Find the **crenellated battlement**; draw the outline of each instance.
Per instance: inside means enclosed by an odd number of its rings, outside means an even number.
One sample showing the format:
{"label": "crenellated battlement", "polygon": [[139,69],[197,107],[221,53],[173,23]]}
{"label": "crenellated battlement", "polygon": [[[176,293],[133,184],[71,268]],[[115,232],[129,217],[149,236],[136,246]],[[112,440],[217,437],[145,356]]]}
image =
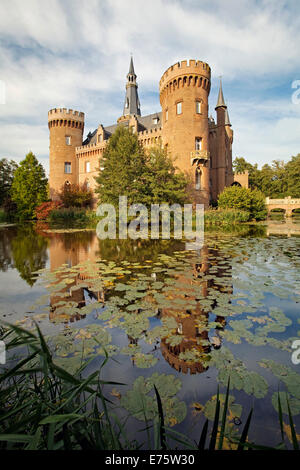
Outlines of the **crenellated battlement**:
{"label": "crenellated battlement", "polygon": [[159,83],[160,89],[165,87],[166,83],[178,76],[194,74],[201,75],[210,80],[211,72],[210,66],[206,63],[198,60],[190,59],[189,61],[185,60],[176,63],[169,67],[164,73],[161,78]]}
{"label": "crenellated battlement", "polygon": [[74,120],[82,122],[84,122],[84,113],[76,110],[64,108],[55,108],[48,111],[48,122],[54,120],[60,119],[67,120]]}
{"label": "crenellated battlement", "polygon": [[91,150],[100,149],[100,150],[105,148],[107,143],[108,142],[104,141],[100,143],[94,143],[76,147],[75,152],[76,150],[76,154],[81,153],[87,153]]}
{"label": "crenellated battlement", "polygon": [[160,127],[156,128],[155,128],[138,132],[138,138],[146,137],[150,135],[157,134],[161,134],[162,128]]}

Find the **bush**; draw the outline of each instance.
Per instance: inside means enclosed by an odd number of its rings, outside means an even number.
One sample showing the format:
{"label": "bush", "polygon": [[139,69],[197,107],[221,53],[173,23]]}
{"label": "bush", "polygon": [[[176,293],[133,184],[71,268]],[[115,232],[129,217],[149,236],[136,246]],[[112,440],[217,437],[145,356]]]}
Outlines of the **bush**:
{"label": "bush", "polygon": [[248,211],[233,209],[213,209],[205,211],[204,218],[205,224],[210,225],[228,225],[240,223],[249,221],[250,217],[250,213]]}
{"label": "bush", "polygon": [[267,211],[265,203],[265,197],[263,193],[258,190],[252,190],[237,186],[232,186],[224,189],[224,191],[219,195],[218,202],[218,207],[224,209],[235,209],[245,211],[250,214],[250,219],[262,220],[266,218],[267,214]]}
{"label": "bush", "polygon": [[8,196],[4,201],[2,207],[6,215],[6,219],[12,221],[15,219],[15,216],[17,212],[17,206],[15,202],[13,201],[12,200],[10,196]]}
{"label": "bush", "polygon": [[55,224],[57,223],[59,224],[63,223],[64,224],[85,224],[95,222],[97,219],[96,213],[90,210],[88,211],[83,209],[75,208],[62,208],[60,209],[55,209],[50,212],[50,221]]}
{"label": "bush", "polygon": [[6,215],[4,211],[5,210],[0,209],[0,223],[2,223],[6,221]]}
{"label": "bush", "polygon": [[61,189],[60,194],[59,192],[59,197],[65,208],[87,208],[92,206],[93,202],[93,195],[92,191],[88,189],[87,185],[85,184],[76,184],[64,185]]}
{"label": "bush", "polygon": [[43,203],[36,208],[36,218],[39,220],[47,220],[53,210],[57,210],[61,208],[62,207],[62,203],[57,201],[49,201]]}

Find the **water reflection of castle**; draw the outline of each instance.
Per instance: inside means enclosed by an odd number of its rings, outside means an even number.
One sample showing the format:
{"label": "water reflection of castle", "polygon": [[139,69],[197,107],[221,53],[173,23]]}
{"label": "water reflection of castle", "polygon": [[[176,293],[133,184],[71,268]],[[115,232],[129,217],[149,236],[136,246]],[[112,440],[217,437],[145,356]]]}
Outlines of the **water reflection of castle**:
{"label": "water reflection of castle", "polygon": [[[215,330],[215,336],[210,338],[208,326],[209,320],[209,315],[199,301],[195,309],[185,310],[185,316],[180,316],[170,309],[163,309],[162,316],[172,316],[176,321],[178,325],[177,331],[182,337],[181,343],[171,347],[166,338],[161,339],[161,348],[162,354],[166,361],[176,370],[183,373],[201,373],[208,369],[207,355],[211,350],[211,348],[220,349],[222,342],[219,332],[224,329],[226,322],[225,317],[217,316],[215,320],[219,325]],[[209,290],[217,287],[215,280],[211,278],[205,279],[211,266],[209,259],[210,253],[208,247],[204,246],[200,251],[199,256],[200,263],[193,264],[193,277],[196,281],[200,276],[200,289],[199,293],[202,299],[209,297]],[[178,278],[182,286],[182,290],[187,298],[187,300],[197,300],[194,295],[188,296],[189,286],[193,283],[193,279],[181,277]],[[182,354],[190,351],[195,351],[202,360],[196,361],[190,361],[180,358]],[[217,268],[216,278],[221,277],[224,272],[224,268]],[[215,300],[209,309],[213,311],[217,304]],[[228,294],[232,294],[232,286],[226,290]],[[201,326],[199,329],[199,322]]]}
{"label": "water reflection of castle", "polygon": [[[201,306],[201,301],[196,299],[208,299],[212,290],[221,290],[226,294],[229,303],[232,290],[231,282],[228,286],[218,285],[217,280],[222,278],[226,273],[227,279],[231,272],[230,265],[222,267],[216,265],[214,276],[209,275],[211,266],[211,255],[214,259],[218,257],[216,250],[212,253],[208,247],[204,245],[198,256],[200,262],[191,264],[192,276],[178,275],[177,279],[182,287],[182,292],[173,295],[187,300],[197,300],[196,307],[192,309],[181,309],[181,311],[165,308],[160,309],[157,315],[160,318],[172,317],[177,322],[177,329],[176,334],[182,338],[181,343],[171,346],[166,337],[160,339],[160,348],[163,356],[170,366],[180,372],[193,374],[205,371],[208,367],[207,357],[212,348],[217,349],[221,347],[222,340],[219,332],[227,325],[224,317],[218,316],[214,319],[218,324],[213,333],[209,333],[209,315],[206,309]],[[69,239],[65,236],[51,238],[49,246],[50,264],[51,271],[55,271],[63,264],[70,267],[83,263],[89,260],[93,263],[100,259],[99,241],[94,231],[78,239],[73,237]],[[95,292],[88,286],[93,284],[94,277],[90,279],[84,274],[79,273],[68,286],[60,289],[58,295],[52,294],[50,298],[51,311],[50,316],[51,321],[73,322],[82,319],[82,315],[65,316],[62,312],[58,314],[55,306],[61,300],[60,293],[70,292],[65,300],[69,302],[75,302],[78,308],[86,306],[87,302],[98,301],[105,302],[105,290]],[[198,354],[199,360],[188,360],[180,357],[191,350]],[[195,296],[194,290],[190,289],[195,282],[198,286],[199,295]],[[214,308],[218,306],[216,301],[214,300],[208,310],[213,313]],[[129,344],[137,344],[138,340],[128,337]],[[86,287],[79,287],[83,280]],[[60,282],[60,273],[56,281]],[[78,289],[71,289],[78,284]]]}
{"label": "water reflection of castle", "polygon": [[[94,231],[89,232],[78,232],[58,234],[50,238],[49,245],[50,270],[53,272],[58,270],[63,264],[70,268],[88,260],[95,263],[99,256],[99,241]],[[60,321],[65,323],[77,321],[83,319],[84,315],[75,314],[70,316],[56,308],[56,307],[62,299],[61,294],[69,293],[63,300],[76,303],[78,308],[82,308],[90,301],[104,301],[104,293],[80,286],[84,280],[88,287],[89,281],[88,276],[83,272],[77,275],[67,286],[63,287],[50,296],[50,321]],[[65,274],[58,271],[56,276],[57,280],[57,284],[62,280]],[[75,285],[80,287],[74,290]]]}

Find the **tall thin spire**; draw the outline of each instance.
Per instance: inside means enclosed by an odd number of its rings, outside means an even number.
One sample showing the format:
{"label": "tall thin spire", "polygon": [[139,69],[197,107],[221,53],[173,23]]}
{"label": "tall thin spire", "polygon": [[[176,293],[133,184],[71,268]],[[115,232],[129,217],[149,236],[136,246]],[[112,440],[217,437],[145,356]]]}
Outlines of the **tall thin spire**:
{"label": "tall thin spire", "polygon": [[129,115],[141,115],[139,98],[138,97],[138,86],[136,82],[137,77],[134,70],[133,59],[131,55],[129,70],[127,75],[126,92],[123,114],[124,116]]}
{"label": "tall thin spire", "polygon": [[223,97],[222,82],[220,78],[220,86],[219,91],[217,104],[215,109],[222,107],[227,108],[226,103],[225,105],[224,95]]}
{"label": "tall thin spire", "polygon": [[129,71],[129,74],[131,74],[135,75],[134,67],[133,62],[133,57],[131,56]]}

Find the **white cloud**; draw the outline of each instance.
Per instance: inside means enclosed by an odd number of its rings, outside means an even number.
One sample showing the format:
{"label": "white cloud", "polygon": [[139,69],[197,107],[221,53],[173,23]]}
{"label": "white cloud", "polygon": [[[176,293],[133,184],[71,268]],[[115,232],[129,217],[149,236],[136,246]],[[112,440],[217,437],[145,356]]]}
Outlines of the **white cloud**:
{"label": "white cloud", "polygon": [[[299,77],[300,16],[295,14],[299,0],[279,1],[228,0],[224,2],[216,0],[152,0],[150,4],[136,0],[100,0],[49,0],[45,3],[38,0],[0,0],[0,80],[6,81],[7,105],[0,105],[0,155],[22,158],[30,148],[43,158],[47,157],[48,145],[47,112],[49,108],[64,106],[86,112],[86,131],[100,123],[111,124],[122,112],[125,80],[131,51],[134,55],[143,112],[159,111],[159,99],[153,100],[153,92],[157,94],[159,77],[169,65],[181,59],[195,58],[208,61],[212,68],[214,87],[218,75],[222,74],[226,85],[225,96],[230,97],[230,113],[235,131],[235,150],[263,163],[275,153],[288,157],[296,148],[297,114],[288,102],[278,110],[276,90],[264,100],[264,94],[275,89],[276,83],[288,83]],[[245,99],[251,93],[251,105]],[[213,89],[211,105],[216,94]]]}

